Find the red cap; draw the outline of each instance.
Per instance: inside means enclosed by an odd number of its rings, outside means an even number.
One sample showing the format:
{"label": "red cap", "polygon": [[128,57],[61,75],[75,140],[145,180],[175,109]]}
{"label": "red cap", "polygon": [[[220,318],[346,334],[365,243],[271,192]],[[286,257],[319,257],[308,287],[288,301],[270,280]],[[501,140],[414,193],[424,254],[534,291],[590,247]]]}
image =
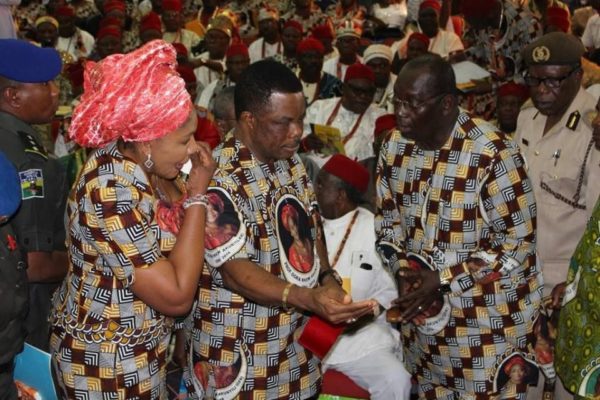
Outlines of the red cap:
{"label": "red cap", "polygon": [[119,27],[120,27],[122,21],[115,17],[113,17],[107,16],[109,17],[105,17],[100,20],[99,27],[101,27],[113,25]]}
{"label": "red cap", "polygon": [[151,30],[155,30],[162,33],[162,26],[160,18],[158,14],[154,12],[150,12],[145,16],[141,19],[139,29],[140,33],[146,31]]}
{"label": "red cap", "polygon": [[559,7],[552,6],[547,8],[546,15],[546,26],[554,26],[560,29],[562,32],[567,33],[569,32],[571,23],[568,11],[566,9]]}
{"label": "red cap", "polygon": [[312,30],[312,34],[315,38],[320,40],[327,39],[333,39],[334,37],[333,32],[330,26],[326,24],[325,25],[321,25],[315,26]]}
{"label": "red cap", "polygon": [[126,10],[126,6],[124,2],[119,0],[108,0],[103,6],[104,15],[114,10],[118,10],[124,12],[125,14]]}
{"label": "red cap", "polygon": [[372,81],[370,82],[375,82],[375,77],[374,73],[370,67],[360,63],[356,63],[351,65],[347,68],[344,80],[345,83],[353,79],[366,79]]}
{"label": "red cap", "polygon": [[302,34],[303,34],[303,28],[301,24],[298,21],[294,20],[289,20],[284,24],[283,28],[285,31],[285,29],[290,27],[295,29]]}
{"label": "red cap", "polygon": [[323,56],[325,52],[325,49],[322,43],[318,40],[314,38],[310,37],[299,42],[299,43],[296,49],[296,52],[298,56],[305,53],[309,51],[317,51]]}
{"label": "red cap", "polygon": [[420,5],[419,10],[423,10],[427,8],[432,8],[439,14],[441,10],[441,5],[439,1],[437,0],[424,0]]}
{"label": "red cap", "polygon": [[507,82],[499,87],[497,95],[499,97],[511,96],[515,96],[519,98],[524,102],[529,96],[529,90],[527,86],[513,82]]}
{"label": "red cap", "polygon": [[64,5],[56,8],[55,12],[55,16],[75,16],[75,12],[73,8],[69,6],[65,5]]}
{"label": "red cap", "polygon": [[422,33],[418,32],[413,32],[409,37],[407,43],[413,40],[417,40],[425,44],[425,45],[428,49],[430,42],[430,40],[428,36]]}
{"label": "red cap", "polygon": [[392,129],[396,128],[396,118],[394,114],[384,114],[377,118],[375,122],[374,136],[377,137],[391,130]]}
{"label": "red cap", "polygon": [[184,80],[187,83],[196,83],[197,81],[193,68],[187,65],[179,65],[175,68],[179,74]]}
{"label": "red cap", "polygon": [[187,58],[188,56],[188,51],[186,47],[181,43],[172,43],[171,45],[175,48],[178,58],[179,56]]}
{"label": "red cap", "polygon": [[497,0],[463,0],[462,5],[462,10],[465,17],[471,17],[478,18],[487,16],[493,8],[497,3]]}
{"label": "red cap", "polygon": [[182,4],[180,0],[163,0],[162,5],[163,12],[164,11],[175,11],[180,12],[182,9]]}
{"label": "red cap", "polygon": [[121,29],[117,26],[113,25],[107,25],[100,28],[96,36],[96,39],[99,40],[107,36],[112,36],[121,39],[122,35]]}
{"label": "red cap", "polygon": [[369,173],[366,167],[356,161],[352,160],[346,156],[339,154],[335,154],[322,166],[323,170],[337,177],[355,188],[363,194],[367,191],[369,183]]}
{"label": "red cap", "polygon": [[226,53],[226,58],[228,58],[240,55],[249,58],[249,54],[247,46],[244,43],[240,42],[235,42],[237,43],[232,43],[229,47]]}

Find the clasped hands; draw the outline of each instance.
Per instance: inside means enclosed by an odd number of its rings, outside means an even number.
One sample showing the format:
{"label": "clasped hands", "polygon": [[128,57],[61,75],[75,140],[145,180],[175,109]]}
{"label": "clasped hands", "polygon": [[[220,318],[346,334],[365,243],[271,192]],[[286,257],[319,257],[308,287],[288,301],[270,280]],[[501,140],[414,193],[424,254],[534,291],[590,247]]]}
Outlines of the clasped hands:
{"label": "clasped hands", "polygon": [[428,317],[438,313],[431,313],[431,309],[434,304],[443,302],[443,296],[439,290],[441,284],[438,271],[432,270],[425,268],[421,269],[401,268],[396,275],[396,279],[398,287],[399,298],[393,301],[393,305],[398,307],[399,314],[397,317],[387,318],[400,322],[412,322],[416,325],[422,325]]}

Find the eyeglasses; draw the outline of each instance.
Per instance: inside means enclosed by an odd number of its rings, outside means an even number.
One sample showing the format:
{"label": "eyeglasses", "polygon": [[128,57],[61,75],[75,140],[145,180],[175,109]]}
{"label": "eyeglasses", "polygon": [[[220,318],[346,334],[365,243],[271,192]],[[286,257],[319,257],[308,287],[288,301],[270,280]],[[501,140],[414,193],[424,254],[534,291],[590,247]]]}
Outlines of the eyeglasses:
{"label": "eyeglasses", "polygon": [[442,93],[419,102],[415,99],[407,100],[401,100],[394,97],[393,104],[396,110],[399,110],[401,106],[407,109],[412,111],[416,111],[427,103],[433,100],[438,100],[447,95],[449,93]]}
{"label": "eyeglasses", "polygon": [[581,68],[578,66],[562,77],[552,77],[540,78],[529,75],[526,75],[524,79],[527,86],[532,87],[536,87],[543,83],[546,87],[551,88],[556,88],[560,87],[565,80],[569,78],[572,74]]}

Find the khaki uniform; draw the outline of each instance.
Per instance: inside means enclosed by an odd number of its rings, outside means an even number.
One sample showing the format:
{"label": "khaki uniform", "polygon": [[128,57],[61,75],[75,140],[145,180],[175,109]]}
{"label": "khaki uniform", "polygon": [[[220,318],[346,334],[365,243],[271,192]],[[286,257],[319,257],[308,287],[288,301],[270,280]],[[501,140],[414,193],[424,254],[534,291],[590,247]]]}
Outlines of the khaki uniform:
{"label": "khaki uniform", "polygon": [[519,114],[515,139],[525,157],[528,167],[528,173],[533,185],[538,208],[537,219],[537,247],[542,264],[545,286],[544,292],[547,296],[555,285],[566,280],[569,261],[582,235],[600,192],[600,153],[595,148],[592,142],[591,114],[596,107],[596,100],[581,88],[572,103],[560,121],[543,136],[543,132],[547,118],[534,107],[526,108]]}

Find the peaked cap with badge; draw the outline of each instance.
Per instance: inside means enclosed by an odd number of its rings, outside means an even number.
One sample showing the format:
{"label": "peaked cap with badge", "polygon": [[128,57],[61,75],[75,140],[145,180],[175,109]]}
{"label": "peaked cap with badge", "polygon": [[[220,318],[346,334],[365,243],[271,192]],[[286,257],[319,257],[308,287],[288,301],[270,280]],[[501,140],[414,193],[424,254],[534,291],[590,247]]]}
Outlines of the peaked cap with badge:
{"label": "peaked cap with badge", "polygon": [[524,60],[527,66],[538,65],[570,65],[579,64],[582,56],[585,52],[585,48],[579,39],[572,35],[562,32],[551,32],[534,41],[523,49],[522,54]]}

